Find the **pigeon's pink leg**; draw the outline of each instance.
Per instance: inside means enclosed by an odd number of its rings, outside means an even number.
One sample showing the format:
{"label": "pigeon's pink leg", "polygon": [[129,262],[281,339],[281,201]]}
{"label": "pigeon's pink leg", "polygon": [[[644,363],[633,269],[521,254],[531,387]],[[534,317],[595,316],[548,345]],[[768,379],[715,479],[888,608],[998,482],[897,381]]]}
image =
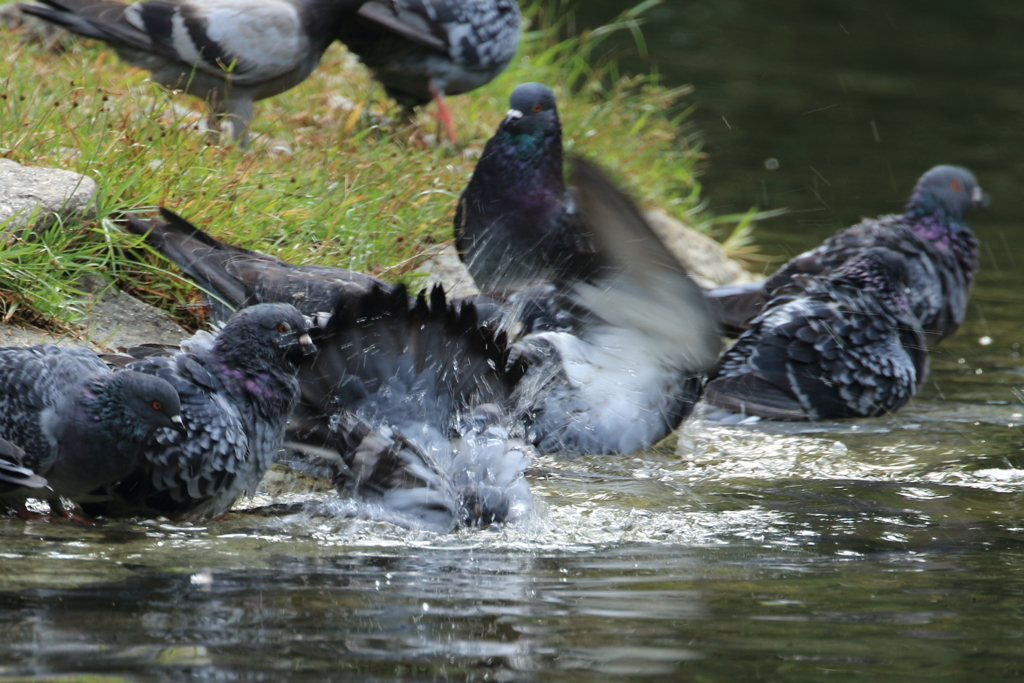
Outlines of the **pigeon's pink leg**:
{"label": "pigeon's pink leg", "polygon": [[437,103],[438,107],[437,117],[441,125],[443,125],[449,139],[453,144],[457,144],[457,137],[455,131],[453,118],[445,103],[443,90],[437,88],[432,80],[429,85],[429,91]]}
{"label": "pigeon's pink leg", "polygon": [[79,516],[68,510],[59,500],[53,501],[49,501],[51,510],[51,512],[58,516],[71,522],[87,526],[98,526],[95,522],[90,521]]}
{"label": "pigeon's pink leg", "polygon": [[23,520],[30,521],[37,521],[46,519],[47,518],[43,515],[29,511],[27,508],[23,507],[16,511],[17,516]]}

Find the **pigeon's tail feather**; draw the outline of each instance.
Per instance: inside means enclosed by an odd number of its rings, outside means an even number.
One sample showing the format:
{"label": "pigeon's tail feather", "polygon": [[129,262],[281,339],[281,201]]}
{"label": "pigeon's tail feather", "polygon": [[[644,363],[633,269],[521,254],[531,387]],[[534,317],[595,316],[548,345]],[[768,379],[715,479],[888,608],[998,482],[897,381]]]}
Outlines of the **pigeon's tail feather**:
{"label": "pigeon's tail feather", "polygon": [[98,3],[93,0],[38,0],[44,4],[21,4],[20,8],[22,12],[42,19],[73,32],[87,37],[105,41],[116,40],[116,37],[99,26],[87,16],[82,16],[90,7],[99,6],[106,8],[117,7],[123,12],[124,3],[106,2]]}
{"label": "pigeon's tail feather", "polygon": [[229,270],[232,261],[241,258],[263,256],[255,252],[237,247],[218,240],[169,210],[161,208],[161,219],[146,221],[131,214],[127,215],[127,226],[130,231],[145,237],[147,244],[176,265],[202,288],[232,310],[257,302],[252,301],[252,290]]}
{"label": "pigeon's tail feather", "polygon": [[714,310],[725,334],[732,336],[737,336],[750,327],[751,321],[763,312],[768,301],[763,281],[739,285],[727,285],[705,290],[704,294]]}
{"label": "pigeon's tail feather", "polygon": [[745,374],[737,376],[718,378],[710,382],[705,390],[703,398],[706,403],[740,414],[779,420],[806,420],[807,416],[804,407],[787,392],[753,374]]}
{"label": "pigeon's tail feather", "polygon": [[19,489],[42,489],[47,487],[47,481],[43,478],[21,464],[24,456],[24,451],[19,447],[4,439],[0,439],[0,493],[7,493]]}
{"label": "pigeon's tail feather", "polygon": [[309,316],[331,311],[342,303],[356,302],[373,290],[391,291],[391,287],[372,276],[344,269],[324,266],[297,266],[272,256],[226,243],[208,234],[167,209],[161,209],[161,219],[145,221],[129,214],[126,226],[131,232],[145,236],[147,243],[166,258],[174,263],[210,295],[214,317],[226,321],[234,310],[261,303],[290,303]]}

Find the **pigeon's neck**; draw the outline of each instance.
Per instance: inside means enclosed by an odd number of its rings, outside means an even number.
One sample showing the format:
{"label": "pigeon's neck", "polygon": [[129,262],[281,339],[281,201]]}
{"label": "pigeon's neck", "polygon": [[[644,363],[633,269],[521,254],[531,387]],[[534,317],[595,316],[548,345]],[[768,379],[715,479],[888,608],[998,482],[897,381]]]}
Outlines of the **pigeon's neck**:
{"label": "pigeon's neck", "polygon": [[937,249],[955,259],[969,272],[973,272],[976,268],[978,240],[967,225],[962,216],[954,216],[941,207],[932,202],[916,201],[912,198],[903,215],[904,221],[919,235],[935,245]]}
{"label": "pigeon's neck", "polygon": [[233,353],[220,345],[216,345],[207,359],[209,367],[223,383],[228,392],[240,400],[240,405],[244,408],[251,406],[261,417],[273,419],[289,413],[298,395],[297,383],[293,376],[280,367],[263,358],[250,353],[244,354]]}
{"label": "pigeon's neck", "polygon": [[487,146],[475,172],[495,193],[516,198],[517,203],[543,201],[552,198],[561,199],[566,191],[563,173],[563,156],[560,126],[553,130],[536,134],[516,134],[510,131],[500,131]]}

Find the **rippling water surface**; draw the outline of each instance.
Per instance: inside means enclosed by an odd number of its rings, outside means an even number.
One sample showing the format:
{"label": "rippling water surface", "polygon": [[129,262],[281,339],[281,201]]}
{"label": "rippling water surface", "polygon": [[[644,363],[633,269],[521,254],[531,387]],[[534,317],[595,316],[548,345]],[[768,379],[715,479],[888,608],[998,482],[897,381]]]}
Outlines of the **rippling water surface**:
{"label": "rippling water surface", "polygon": [[[994,197],[995,211],[972,222],[987,246],[969,318],[961,332],[933,355],[931,378],[917,399],[894,418],[823,424],[723,427],[696,420],[655,452],[628,458],[540,459],[534,482],[539,511],[516,528],[438,536],[359,519],[237,514],[205,527],[111,524],[101,528],[0,520],[0,679],[99,673],[136,680],[282,681],[369,680],[662,680],[670,681],[826,680],[998,680],[1024,675],[1024,407],[1016,391],[1024,386],[1020,206],[1015,169],[1021,165],[1021,4],[1014,2],[928,2],[728,0],[702,2],[666,2],[647,29],[654,57],[669,80],[696,83],[697,124],[708,132],[707,194],[718,211],[744,210],[755,202],[794,211],[761,227],[759,237],[768,253],[790,253],[811,246],[842,224],[898,207],[916,176],[935,162],[969,164]],[[618,3],[597,2],[579,16],[584,23],[609,17]],[[270,482],[271,493],[288,483],[280,474]]]}

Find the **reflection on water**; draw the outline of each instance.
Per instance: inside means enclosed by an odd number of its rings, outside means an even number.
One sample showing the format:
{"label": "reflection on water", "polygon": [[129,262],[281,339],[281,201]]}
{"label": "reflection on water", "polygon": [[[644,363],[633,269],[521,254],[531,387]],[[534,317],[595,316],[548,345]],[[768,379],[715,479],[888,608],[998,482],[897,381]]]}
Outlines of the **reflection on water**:
{"label": "reflection on water", "polygon": [[[663,73],[678,82],[693,80],[712,154],[706,186],[716,210],[741,210],[764,199],[799,211],[763,226],[761,239],[774,254],[805,249],[842,224],[898,206],[918,173],[939,160],[966,163],[994,195],[995,213],[972,221],[988,249],[965,329],[935,352],[929,383],[909,407],[892,418],[807,425],[720,426],[696,419],[673,441],[642,457],[536,461],[537,513],[514,528],[441,536],[348,516],[235,514],[204,527],[114,524],[97,528],[0,520],[0,678],[99,672],[136,680],[269,681],[384,680],[575,681],[600,680],[988,680],[1019,677],[1024,663],[1024,423],[1020,263],[1024,265],[1014,171],[1020,162],[1020,5],[1013,0],[969,3],[744,0],[666,1],[647,33]],[[587,10],[597,14],[619,4],[596,2]],[[777,171],[763,167],[767,157],[779,159]]]}

